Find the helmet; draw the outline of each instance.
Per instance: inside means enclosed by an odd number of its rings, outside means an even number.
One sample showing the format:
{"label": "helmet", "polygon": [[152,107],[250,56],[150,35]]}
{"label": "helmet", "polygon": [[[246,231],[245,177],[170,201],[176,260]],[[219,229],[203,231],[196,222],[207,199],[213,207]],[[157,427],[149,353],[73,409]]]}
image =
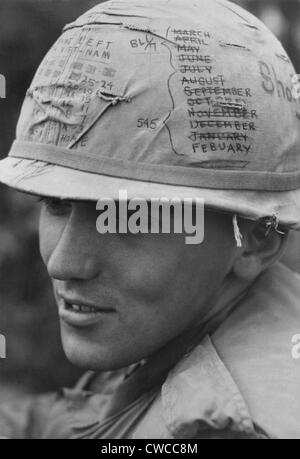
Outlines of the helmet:
{"label": "helmet", "polygon": [[63,33],[43,60],[26,95],[18,123],[16,138],[8,157],[0,162],[0,181],[25,192],[68,199],[97,200],[104,196],[117,199],[119,191],[125,189],[129,198],[182,197],[203,197],[207,206],[255,220],[272,218],[287,228],[300,229],[300,100],[294,90],[292,81],[296,72],[281,44],[259,20],[241,8],[225,0],[114,0],[98,5],[64,28]]}

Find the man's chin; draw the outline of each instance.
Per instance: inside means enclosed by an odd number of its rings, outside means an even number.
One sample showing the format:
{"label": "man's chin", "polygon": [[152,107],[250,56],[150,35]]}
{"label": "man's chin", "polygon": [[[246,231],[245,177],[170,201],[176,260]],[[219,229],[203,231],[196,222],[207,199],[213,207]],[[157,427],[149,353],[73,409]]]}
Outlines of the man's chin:
{"label": "man's chin", "polygon": [[76,333],[77,332],[71,333],[67,332],[62,329],[61,335],[62,339],[62,345],[67,359],[74,365],[85,370],[94,371],[111,371],[120,369],[129,366],[132,362],[126,358],[122,358],[121,351],[117,352],[117,348],[113,350],[109,347],[103,346],[98,343],[93,342],[86,338]]}

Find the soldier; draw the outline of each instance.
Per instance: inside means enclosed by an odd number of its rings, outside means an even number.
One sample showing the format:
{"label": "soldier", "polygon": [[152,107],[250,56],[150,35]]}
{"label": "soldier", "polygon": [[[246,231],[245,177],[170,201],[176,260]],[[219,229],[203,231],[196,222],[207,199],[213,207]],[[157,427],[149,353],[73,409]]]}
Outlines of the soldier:
{"label": "soldier", "polygon": [[[72,362],[89,371],[74,389],[31,398],[20,404],[0,407],[0,435],[5,438],[78,438],[143,439],[258,438],[296,438],[300,435],[298,382],[300,370],[296,349],[299,330],[299,276],[279,263],[291,230],[300,229],[300,106],[291,84],[295,70],[280,43],[259,20],[240,8],[224,0],[126,0],[100,4],[68,26],[43,61],[27,93],[18,123],[16,139],[7,159],[0,162],[0,181],[14,188],[43,198],[40,226],[40,251],[52,282],[59,313],[64,351]],[[126,190],[128,200],[162,198],[205,199],[205,237],[202,245],[185,244],[185,234],[151,234],[98,233],[96,201],[104,197],[117,202],[120,190]]]}

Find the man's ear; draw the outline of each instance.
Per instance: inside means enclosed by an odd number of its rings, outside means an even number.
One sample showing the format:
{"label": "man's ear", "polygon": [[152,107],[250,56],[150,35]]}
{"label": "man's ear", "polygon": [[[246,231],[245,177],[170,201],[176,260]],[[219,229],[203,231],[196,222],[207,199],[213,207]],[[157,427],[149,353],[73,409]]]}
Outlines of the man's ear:
{"label": "man's ear", "polygon": [[265,226],[260,222],[258,223],[252,224],[247,227],[243,233],[243,247],[238,251],[233,264],[233,270],[236,276],[249,281],[253,280],[271,265],[278,261],[283,254],[288,240],[288,232],[282,233],[275,229],[271,229],[268,233]]}

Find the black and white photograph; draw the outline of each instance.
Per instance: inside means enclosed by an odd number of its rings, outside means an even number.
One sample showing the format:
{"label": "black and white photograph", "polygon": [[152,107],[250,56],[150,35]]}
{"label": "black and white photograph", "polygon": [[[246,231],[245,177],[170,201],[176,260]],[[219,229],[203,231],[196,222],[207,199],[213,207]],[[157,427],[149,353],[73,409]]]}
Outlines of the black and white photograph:
{"label": "black and white photograph", "polygon": [[97,439],[96,452],[101,455],[200,455],[200,439],[300,439],[300,0],[0,0],[0,439]]}

